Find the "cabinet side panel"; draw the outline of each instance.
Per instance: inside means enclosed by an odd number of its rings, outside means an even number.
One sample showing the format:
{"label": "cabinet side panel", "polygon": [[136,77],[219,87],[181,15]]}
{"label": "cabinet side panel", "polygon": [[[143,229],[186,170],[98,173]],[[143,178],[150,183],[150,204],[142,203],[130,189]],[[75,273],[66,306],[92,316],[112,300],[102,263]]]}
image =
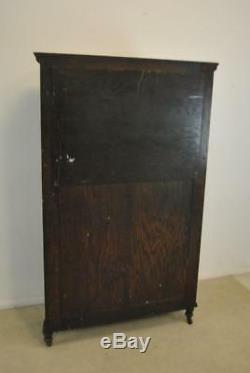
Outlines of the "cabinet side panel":
{"label": "cabinet side panel", "polygon": [[190,250],[186,291],[186,303],[188,306],[192,306],[196,304],[196,300],[198,276],[201,238],[202,224],[204,197],[206,176],[207,156],[209,135],[210,119],[211,105],[213,82],[213,72],[207,72],[204,77],[204,99],[202,121],[202,127],[200,145],[197,167],[197,171],[193,179],[192,192],[191,224],[190,237]]}
{"label": "cabinet side panel", "polygon": [[53,127],[54,125],[54,101],[53,72],[49,67],[41,65],[41,125],[42,159],[42,183],[43,205],[43,227],[44,261],[44,274],[45,296],[45,319],[47,328],[51,329],[55,328],[60,316],[59,277],[60,268],[59,261],[59,244],[60,242],[58,229],[59,223],[57,197],[57,188],[55,184],[55,170],[52,165],[53,153],[56,149],[55,142],[56,140]]}

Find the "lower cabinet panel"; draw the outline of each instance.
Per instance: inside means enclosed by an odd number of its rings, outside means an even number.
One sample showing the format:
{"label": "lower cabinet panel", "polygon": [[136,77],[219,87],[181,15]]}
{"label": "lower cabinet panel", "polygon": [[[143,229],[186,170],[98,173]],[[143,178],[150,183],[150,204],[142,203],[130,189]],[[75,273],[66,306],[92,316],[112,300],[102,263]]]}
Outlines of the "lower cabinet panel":
{"label": "lower cabinet panel", "polygon": [[73,186],[60,187],[58,192],[59,202],[58,208],[60,225],[60,272],[61,316],[62,320],[86,319],[90,320],[109,314],[112,320],[113,313],[123,315],[150,310],[152,305],[154,310],[175,307],[176,309],[184,304],[189,252],[190,220],[192,185],[191,180],[169,182],[113,184]]}

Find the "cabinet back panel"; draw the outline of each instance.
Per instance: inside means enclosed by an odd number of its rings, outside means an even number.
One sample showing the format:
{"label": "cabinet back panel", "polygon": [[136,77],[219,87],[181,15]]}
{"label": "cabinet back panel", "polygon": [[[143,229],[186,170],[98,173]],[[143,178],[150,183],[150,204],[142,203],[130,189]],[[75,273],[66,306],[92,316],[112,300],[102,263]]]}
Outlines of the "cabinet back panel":
{"label": "cabinet back panel", "polygon": [[46,343],[51,344],[52,331],[124,319],[153,313],[185,309],[189,324],[196,301],[202,219],[213,74],[217,64],[208,63],[115,57],[36,53],[36,58],[41,64],[41,124],[42,146],[44,246],[45,288],[45,318],[43,331]]}

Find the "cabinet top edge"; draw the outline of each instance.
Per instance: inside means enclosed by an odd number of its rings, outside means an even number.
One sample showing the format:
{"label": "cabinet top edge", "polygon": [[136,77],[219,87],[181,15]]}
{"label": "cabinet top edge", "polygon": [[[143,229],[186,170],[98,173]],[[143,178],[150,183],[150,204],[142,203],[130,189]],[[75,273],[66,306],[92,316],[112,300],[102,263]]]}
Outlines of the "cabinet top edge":
{"label": "cabinet top edge", "polygon": [[157,65],[167,65],[176,64],[184,66],[194,68],[196,65],[197,69],[212,71],[215,71],[219,63],[214,62],[196,61],[182,60],[160,59],[147,58],[127,57],[114,56],[100,55],[86,55],[76,54],[54,53],[38,52],[34,52],[36,60],[40,63],[47,63],[55,65],[56,63],[62,64],[70,62],[84,61],[87,62],[99,62],[108,63],[108,62],[136,64],[136,65],[146,63],[144,64]]}

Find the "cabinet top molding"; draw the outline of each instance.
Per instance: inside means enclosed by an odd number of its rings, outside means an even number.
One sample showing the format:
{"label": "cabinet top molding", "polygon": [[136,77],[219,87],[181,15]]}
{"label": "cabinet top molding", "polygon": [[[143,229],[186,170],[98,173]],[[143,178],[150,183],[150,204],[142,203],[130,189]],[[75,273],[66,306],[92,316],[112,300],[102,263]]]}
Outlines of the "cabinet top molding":
{"label": "cabinet top molding", "polygon": [[89,63],[96,65],[96,68],[101,63],[103,67],[113,67],[114,63],[117,67],[129,69],[130,68],[142,68],[156,70],[163,70],[161,71],[176,69],[176,67],[180,69],[180,71],[187,72],[210,71],[212,72],[216,70],[218,63],[212,62],[191,61],[159,59],[145,58],[123,57],[114,56],[96,55],[65,54],[61,53],[54,53],[34,52],[35,57],[38,62],[43,64],[60,65],[72,65],[76,66],[79,62],[80,64],[84,63],[88,64]]}

